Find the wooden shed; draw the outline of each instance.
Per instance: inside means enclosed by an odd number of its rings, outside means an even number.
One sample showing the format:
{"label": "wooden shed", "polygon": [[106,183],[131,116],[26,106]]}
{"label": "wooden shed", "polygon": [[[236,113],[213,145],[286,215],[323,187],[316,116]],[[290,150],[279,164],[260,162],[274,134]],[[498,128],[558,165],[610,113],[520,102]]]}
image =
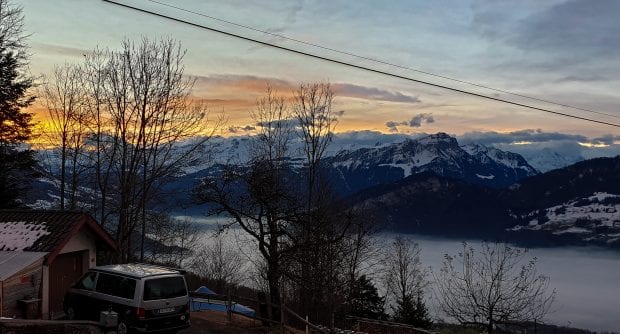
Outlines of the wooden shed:
{"label": "wooden shed", "polygon": [[0,211],[0,316],[12,318],[31,317],[47,319],[54,319],[63,315],[62,303],[66,291],[87,270],[97,264],[97,253],[103,251],[114,251],[116,246],[112,238],[89,214],[77,212],[45,211]]}

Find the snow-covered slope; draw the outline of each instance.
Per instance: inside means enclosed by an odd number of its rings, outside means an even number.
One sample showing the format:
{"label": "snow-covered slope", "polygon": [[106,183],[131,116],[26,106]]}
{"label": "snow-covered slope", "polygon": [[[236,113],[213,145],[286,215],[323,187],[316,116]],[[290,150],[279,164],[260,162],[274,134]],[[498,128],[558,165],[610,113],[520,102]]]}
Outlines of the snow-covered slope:
{"label": "snow-covered slope", "polygon": [[521,218],[529,221],[529,225],[518,225],[510,229],[510,231],[542,231],[557,235],[576,235],[580,240],[611,244],[620,241],[620,195],[601,192],[596,192],[590,196],[569,201],[562,204],[547,208],[533,211]]}
{"label": "snow-covered slope", "polygon": [[327,160],[337,171],[334,175],[342,181],[344,186],[354,191],[365,187],[397,180],[415,174],[423,172],[432,172],[438,175],[458,179],[471,183],[495,187],[503,187],[525,178],[539,173],[531,166],[520,155],[478,145],[459,146],[456,139],[444,133],[439,133],[416,139],[409,139],[402,142],[380,147],[368,148],[342,152]]}
{"label": "snow-covered slope", "polygon": [[545,172],[556,169],[565,167],[573,164],[580,161],[584,160],[583,156],[577,155],[572,155],[562,154],[552,150],[549,148],[544,148],[540,150],[523,153],[523,156],[527,159],[528,163],[541,172]]}

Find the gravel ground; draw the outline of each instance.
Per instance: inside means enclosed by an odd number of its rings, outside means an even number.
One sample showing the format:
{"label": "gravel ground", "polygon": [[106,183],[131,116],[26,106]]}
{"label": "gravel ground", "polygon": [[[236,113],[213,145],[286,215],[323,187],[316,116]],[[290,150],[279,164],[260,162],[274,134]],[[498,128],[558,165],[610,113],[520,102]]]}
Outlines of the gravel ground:
{"label": "gravel ground", "polygon": [[233,315],[232,322],[229,322],[225,313],[214,311],[204,311],[200,312],[191,312],[191,327],[179,332],[179,334],[224,334],[233,333],[246,334],[267,333],[266,329],[262,327],[259,321],[252,320],[242,316],[237,315]]}

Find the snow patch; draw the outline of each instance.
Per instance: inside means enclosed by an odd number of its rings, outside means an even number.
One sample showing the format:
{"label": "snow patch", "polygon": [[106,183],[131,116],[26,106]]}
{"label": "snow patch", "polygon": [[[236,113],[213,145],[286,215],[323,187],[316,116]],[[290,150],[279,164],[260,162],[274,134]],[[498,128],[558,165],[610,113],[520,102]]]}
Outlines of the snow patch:
{"label": "snow patch", "polygon": [[7,222],[0,225],[0,250],[9,251],[22,251],[26,248],[30,247],[40,238],[51,233],[47,231],[47,223],[34,223],[22,221],[17,222]]}
{"label": "snow patch", "polygon": [[560,235],[558,234],[577,233],[588,233],[591,231],[585,228],[575,227],[569,227],[569,228],[559,231],[553,232],[553,234]]}
{"label": "snow patch", "polygon": [[483,179],[494,179],[495,177],[495,175],[484,175],[476,174],[477,177]]}
{"label": "snow patch", "polygon": [[[527,230],[532,231],[543,230],[556,235],[571,234],[580,234],[584,240],[589,241],[596,240],[610,243],[620,235],[620,195],[601,192],[596,192],[589,196],[572,200],[558,205],[541,210],[534,211],[522,216],[522,218],[539,217],[530,220],[528,225],[517,225],[507,230],[512,231],[523,231]],[[539,224],[539,220],[543,222]]]}
{"label": "snow patch", "polygon": [[404,175],[405,178],[411,175],[412,169],[412,168],[414,165],[415,164],[407,163],[403,163],[399,164],[397,163],[393,163],[391,164],[381,164],[378,166],[389,166],[391,167],[403,169]]}

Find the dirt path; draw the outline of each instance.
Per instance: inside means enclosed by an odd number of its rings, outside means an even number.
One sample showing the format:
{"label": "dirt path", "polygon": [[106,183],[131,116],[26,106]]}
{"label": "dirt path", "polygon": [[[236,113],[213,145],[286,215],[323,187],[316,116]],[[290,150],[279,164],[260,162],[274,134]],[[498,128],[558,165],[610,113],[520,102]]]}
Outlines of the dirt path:
{"label": "dirt path", "polygon": [[266,333],[267,331],[262,327],[259,321],[252,320],[242,316],[237,315],[233,315],[232,322],[229,322],[225,313],[214,311],[204,311],[200,312],[191,312],[191,327],[185,330],[179,332],[179,334],[231,334],[235,333],[244,334],[249,334]]}

